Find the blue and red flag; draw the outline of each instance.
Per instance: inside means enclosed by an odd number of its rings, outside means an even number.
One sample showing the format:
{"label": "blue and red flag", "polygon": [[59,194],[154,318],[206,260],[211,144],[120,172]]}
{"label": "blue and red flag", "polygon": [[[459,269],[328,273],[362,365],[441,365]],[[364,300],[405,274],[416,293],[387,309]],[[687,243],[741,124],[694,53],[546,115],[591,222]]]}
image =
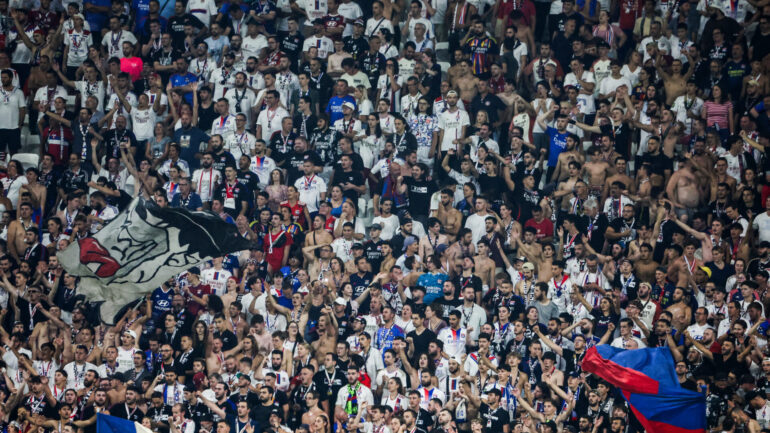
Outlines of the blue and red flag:
{"label": "blue and red flag", "polygon": [[637,418],[648,433],[706,433],[706,411],[704,395],[681,387],[676,377],[674,360],[668,348],[651,348],[631,350],[619,349],[605,344],[588,349],[582,364],[582,369],[600,377],[619,389]]}

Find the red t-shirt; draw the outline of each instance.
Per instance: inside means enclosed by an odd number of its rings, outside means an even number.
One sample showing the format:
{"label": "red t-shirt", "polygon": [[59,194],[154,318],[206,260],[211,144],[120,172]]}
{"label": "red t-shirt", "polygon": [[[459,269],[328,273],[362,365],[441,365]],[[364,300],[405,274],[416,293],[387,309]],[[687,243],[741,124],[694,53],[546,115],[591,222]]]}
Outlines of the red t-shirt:
{"label": "red t-shirt", "polygon": [[554,228],[552,221],[544,218],[541,222],[537,223],[533,217],[525,223],[525,227],[531,227],[537,230],[536,239],[539,240],[544,238],[553,236],[553,232]]}
{"label": "red t-shirt", "polygon": [[[190,292],[197,297],[201,298],[205,295],[211,295],[212,293],[211,289],[209,285],[200,284],[197,286],[188,286]],[[187,308],[192,315],[195,316],[202,310],[205,308],[202,305],[194,301],[190,300],[187,304]]]}
{"label": "red t-shirt", "polygon": [[143,62],[141,58],[137,57],[131,57],[129,58],[124,58],[120,59],[120,70],[123,72],[127,72],[131,77],[132,83],[140,79],[143,66]]}

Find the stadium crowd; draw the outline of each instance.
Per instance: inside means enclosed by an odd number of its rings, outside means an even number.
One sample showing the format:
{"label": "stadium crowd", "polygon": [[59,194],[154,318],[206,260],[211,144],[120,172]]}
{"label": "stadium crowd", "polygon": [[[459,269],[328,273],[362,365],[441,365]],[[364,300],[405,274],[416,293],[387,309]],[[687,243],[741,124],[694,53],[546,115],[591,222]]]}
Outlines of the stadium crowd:
{"label": "stadium crowd", "polygon": [[[588,348],[603,344],[628,349],[667,347],[680,385],[705,395],[707,421],[710,432],[756,433],[770,430],[770,324],[764,311],[770,306],[770,98],[770,0],[347,0],[0,0],[0,196],[2,251],[0,258],[0,429],[10,433],[96,433],[97,412],[129,419],[160,433],[625,433],[645,431],[617,389],[580,366]],[[162,206],[211,211],[233,225],[254,246],[187,270],[102,322],[96,305],[83,295],[78,278],[63,271],[55,253],[103,228],[138,196]]]}

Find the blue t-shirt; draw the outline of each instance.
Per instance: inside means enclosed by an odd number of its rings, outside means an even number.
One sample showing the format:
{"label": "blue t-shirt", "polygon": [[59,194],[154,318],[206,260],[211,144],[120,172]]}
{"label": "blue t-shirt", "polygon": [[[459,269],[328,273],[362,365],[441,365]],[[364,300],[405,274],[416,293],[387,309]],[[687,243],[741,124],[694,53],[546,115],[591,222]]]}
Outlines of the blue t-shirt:
{"label": "blue t-shirt", "polygon": [[218,63],[221,61],[222,56],[224,47],[230,45],[227,37],[220,35],[216,40],[212,37],[205,38],[205,43],[208,45],[210,57]]}
{"label": "blue t-shirt", "polygon": [[559,155],[566,149],[566,139],[569,133],[565,132],[559,134],[558,130],[552,127],[548,127],[546,132],[550,139],[549,155],[547,163],[548,167],[555,167],[557,164]]}
{"label": "blue t-shirt", "polygon": [[202,201],[199,195],[195,192],[191,192],[186,201],[182,199],[181,193],[176,193],[173,197],[170,203],[170,207],[183,207],[189,210],[194,211],[198,209],[203,207]]}
{"label": "blue t-shirt", "polygon": [[448,280],[448,275],[440,273],[437,274],[425,273],[418,278],[417,285],[424,287],[426,292],[423,301],[426,305],[443,296],[443,283]]}
{"label": "blue t-shirt", "polygon": [[[137,35],[142,33],[143,26],[149,14],[149,0],[132,0],[131,5],[132,9],[135,14],[135,21],[136,25],[134,31]],[[161,0],[161,6],[164,4]]]}
{"label": "blue t-shirt", "polygon": [[[104,28],[108,18],[108,15],[105,13],[97,12],[93,12],[85,11],[85,17],[90,27],[91,32],[100,32]],[[83,4],[90,4],[95,6],[104,7],[111,7],[111,0],[88,0]]]}
{"label": "blue t-shirt", "polygon": [[187,129],[181,128],[174,132],[174,142],[178,143],[180,147],[180,158],[188,162],[191,170],[193,170],[199,167],[199,160],[195,158],[195,154],[200,152],[200,143],[208,143],[210,137],[197,127],[191,127]]}
{"label": "blue t-shirt", "polygon": [[161,287],[157,287],[150,296],[152,303],[152,318],[157,321],[164,313],[171,311],[172,305],[172,301],[174,294],[174,290],[170,289],[165,293]]}
{"label": "blue t-shirt", "polygon": [[335,122],[343,117],[342,108],[343,103],[348,102],[352,102],[355,106],[356,102],[355,100],[351,95],[346,95],[343,97],[335,96],[330,99],[325,110],[325,111],[330,117],[330,126],[332,126]]}
{"label": "blue t-shirt", "polygon": [[[185,86],[198,81],[198,77],[188,71],[185,75],[176,74],[172,75],[169,80],[173,87],[180,87]],[[183,96],[187,102],[192,105],[193,103],[193,96],[192,92],[188,92]]]}

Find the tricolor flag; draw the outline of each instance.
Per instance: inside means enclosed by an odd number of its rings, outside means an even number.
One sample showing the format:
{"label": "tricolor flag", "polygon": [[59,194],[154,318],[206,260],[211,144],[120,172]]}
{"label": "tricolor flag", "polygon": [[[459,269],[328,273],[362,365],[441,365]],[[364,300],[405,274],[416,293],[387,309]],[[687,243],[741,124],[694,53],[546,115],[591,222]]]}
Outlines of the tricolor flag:
{"label": "tricolor flag", "polygon": [[153,433],[151,430],[136,422],[121,418],[100,413],[97,416],[97,433]]}
{"label": "tricolor flag", "polygon": [[597,375],[611,384],[619,388],[634,414],[648,433],[706,433],[706,418],[705,395],[682,388],[677,379],[674,360],[668,348],[652,348],[629,350],[615,348],[608,345],[600,345],[588,349],[581,366],[584,370]]}
{"label": "tricolor flag", "polygon": [[191,212],[184,208],[162,208],[152,202],[136,197],[128,207],[96,234],[79,240],[57,254],[60,263],[67,272],[81,278],[79,290],[91,302],[103,302],[100,306],[101,319],[109,324],[114,323],[116,314],[123,306],[152,291],[174,276],[215,257],[251,248],[251,242],[239,235],[236,226],[228,223],[212,212]]}

